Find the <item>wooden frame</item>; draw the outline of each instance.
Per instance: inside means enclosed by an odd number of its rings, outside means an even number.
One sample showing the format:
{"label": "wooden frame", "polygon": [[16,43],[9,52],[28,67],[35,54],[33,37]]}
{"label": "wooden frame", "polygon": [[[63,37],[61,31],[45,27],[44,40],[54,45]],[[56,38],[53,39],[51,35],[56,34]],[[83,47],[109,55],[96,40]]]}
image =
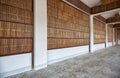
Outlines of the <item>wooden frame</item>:
{"label": "wooden frame", "polygon": [[106,19],[106,23],[109,23],[120,22],[120,15],[118,14],[114,15],[116,16]]}

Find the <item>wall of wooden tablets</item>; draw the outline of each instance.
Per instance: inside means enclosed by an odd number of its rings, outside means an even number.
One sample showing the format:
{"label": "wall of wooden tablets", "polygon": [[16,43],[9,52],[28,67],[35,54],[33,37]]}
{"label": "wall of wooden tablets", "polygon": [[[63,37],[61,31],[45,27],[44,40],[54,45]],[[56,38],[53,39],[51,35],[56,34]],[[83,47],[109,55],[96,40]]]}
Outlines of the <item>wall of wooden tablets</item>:
{"label": "wall of wooden tablets", "polygon": [[0,0],[0,56],[4,56],[9,55],[25,53],[32,52],[33,38],[33,10],[32,8],[33,4],[32,0]]}
{"label": "wall of wooden tablets", "polygon": [[106,40],[105,38],[106,34],[106,29],[104,28],[106,28],[105,24],[95,19],[94,20],[94,43],[96,44],[105,43],[105,39]]}
{"label": "wall of wooden tablets", "polygon": [[113,29],[112,25],[108,25],[108,42],[113,42]]}
{"label": "wall of wooden tablets", "polygon": [[48,0],[47,9],[48,7],[48,15],[47,13],[48,19],[48,30],[47,28],[48,34],[48,49],[54,49],[70,47],[78,46],[89,45],[89,16],[74,8],[68,5],[60,0]]}

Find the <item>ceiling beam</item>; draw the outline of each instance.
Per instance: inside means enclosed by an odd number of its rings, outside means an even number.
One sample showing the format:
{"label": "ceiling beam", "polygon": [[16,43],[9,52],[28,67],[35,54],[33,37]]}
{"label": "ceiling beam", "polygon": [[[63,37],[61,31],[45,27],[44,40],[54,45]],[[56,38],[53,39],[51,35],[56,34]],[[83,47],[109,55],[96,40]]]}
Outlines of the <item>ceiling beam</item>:
{"label": "ceiling beam", "polygon": [[100,20],[105,23],[106,23],[106,19],[102,16],[100,15],[94,17]]}
{"label": "ceiling beam", "polygon": [[91,14],[94,14],[92,15],[97,14],[104,12],[113,10],[118,9],[120,9],[120,0],[117,1],[109,4],[103,5],[102,5],[91,8]]}
{"label": "ceiling beam", "polygon": [[106,19],[106,23],[109,23],[120,22],[120,15],[118,14],[116,15],[114,16],[116,17],[113,17]]}
{"label": "ceiling beam", "polygon": [[113,23],[108,23],[106,24],[111,24],[115,25],[116,24],[120,24],[120,22],[111,22]]}
{"label": "ceiling beam", "polygon": [[61,0],[68,4],[74,7],[74,8],[78,8],[76,9],[80,10],[85,13],[89,15],[90,15],[91,11],[91,9],[85,4],[79,0]]}
{"label": "ceiling beam", "polygon": [[120,24],[116,24],[112,26],[115,28],[120,28]]}
{"label": "ceiling beam", "polygon": [[102,5],[104,5],[112,3],[117,1],[119,0],[101,0]]}

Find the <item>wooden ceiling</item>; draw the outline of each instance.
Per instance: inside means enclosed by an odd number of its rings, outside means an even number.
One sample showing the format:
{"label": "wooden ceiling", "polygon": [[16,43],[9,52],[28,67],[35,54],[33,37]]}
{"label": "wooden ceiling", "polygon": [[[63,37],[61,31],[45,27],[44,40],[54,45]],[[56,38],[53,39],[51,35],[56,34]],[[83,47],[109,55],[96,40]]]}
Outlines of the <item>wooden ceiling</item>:
{"label": "wooden ceiling", "polygon": [[61,0],[63,1],[73,5],[78,8],[82,10],[83,10],[89,14],[94,14],[107,11],[115,9],[119,9],[120,7],[120,0],[101,0],[101,5],[97,6],[91,8],[89,7],[81,1],[79,0]]}
{"label": "wooden ceiling", "polygon": [[100,15],[94,17],[106,23],[106,19]]}
{"label": "wooden ceiling", "polygon": [[101,0],[102,5],[105,5],[110,4],[119,0]]}

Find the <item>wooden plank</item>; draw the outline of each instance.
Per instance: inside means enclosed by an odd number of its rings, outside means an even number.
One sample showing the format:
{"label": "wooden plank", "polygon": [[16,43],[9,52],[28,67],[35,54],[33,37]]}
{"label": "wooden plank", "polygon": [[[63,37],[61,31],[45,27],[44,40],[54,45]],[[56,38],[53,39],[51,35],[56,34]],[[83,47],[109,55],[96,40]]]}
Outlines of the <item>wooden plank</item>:
{"label": "wooden plank", "polygon": [[115,28],[120,28],[120,24],[116,24],[112,26]]}
{"label": "wooden plank", "polygon": [[102,5],[104,5],[112,3],[117,1],[119,0],[100,0],[102,1]]}
{"label": "wooden plank", "polygon": [[105,23],[106,23],[106,19],[102,16],[100,15],[94,17],[100,20]]}

